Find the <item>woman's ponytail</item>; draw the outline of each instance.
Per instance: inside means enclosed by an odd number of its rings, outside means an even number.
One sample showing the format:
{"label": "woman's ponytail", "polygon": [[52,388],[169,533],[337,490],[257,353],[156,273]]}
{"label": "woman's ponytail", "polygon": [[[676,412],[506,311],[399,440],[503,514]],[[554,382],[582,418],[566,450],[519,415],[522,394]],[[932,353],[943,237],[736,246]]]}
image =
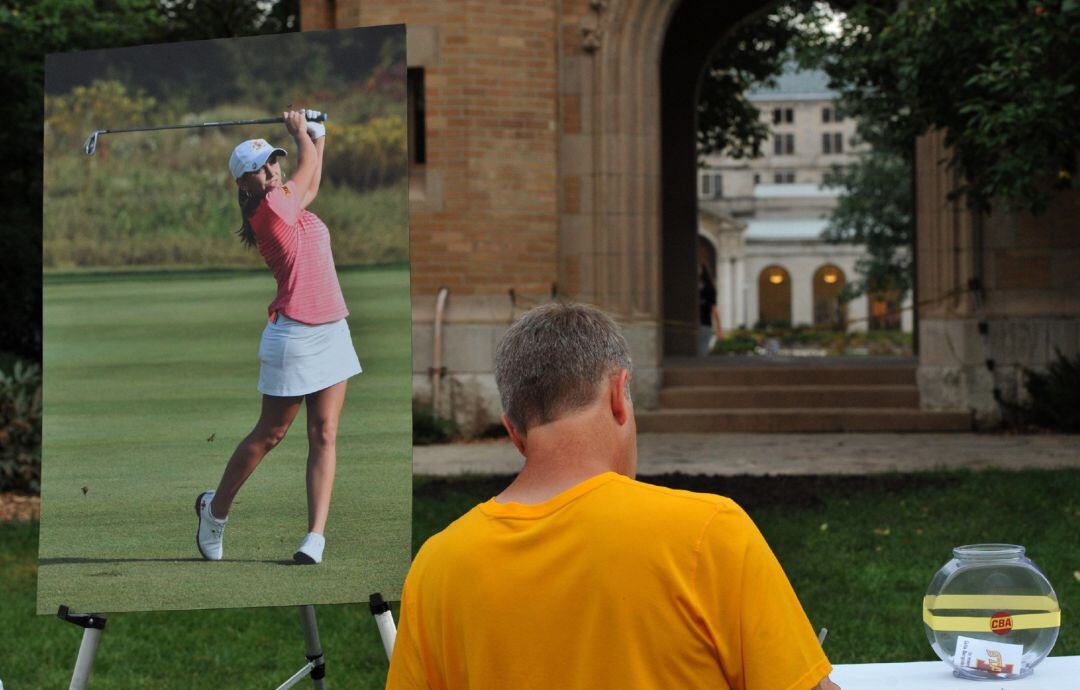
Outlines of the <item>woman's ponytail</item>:
{"label": "woman's ponytail", "polygon": [[256,240],[254,231],[249,218],[254,214],[257,209],[261,199],[250,194],[242,188],[238,188],[238,201],[242,216],[243,225],[236,232],[245,247],[252,247],[256,246]]}

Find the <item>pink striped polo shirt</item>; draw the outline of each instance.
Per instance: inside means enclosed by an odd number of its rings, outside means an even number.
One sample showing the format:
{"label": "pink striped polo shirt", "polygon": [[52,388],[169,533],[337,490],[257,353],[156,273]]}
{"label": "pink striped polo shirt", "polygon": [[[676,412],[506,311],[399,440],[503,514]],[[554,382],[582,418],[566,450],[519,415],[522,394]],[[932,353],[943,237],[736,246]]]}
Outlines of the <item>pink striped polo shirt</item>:
{"label": "pink striped polo shirt", "polygon": [[278,288],[276,297],[268,307],[269,314],[279,312],[294,320],[313,325],[338,321],[348,315],[338,280],[332,255],[328,228],[316,215],[300,207],[302,202],[293,182],[289,181],[284,187],[278,187],[267,194],[250,220],[259,250],[276,279]]}

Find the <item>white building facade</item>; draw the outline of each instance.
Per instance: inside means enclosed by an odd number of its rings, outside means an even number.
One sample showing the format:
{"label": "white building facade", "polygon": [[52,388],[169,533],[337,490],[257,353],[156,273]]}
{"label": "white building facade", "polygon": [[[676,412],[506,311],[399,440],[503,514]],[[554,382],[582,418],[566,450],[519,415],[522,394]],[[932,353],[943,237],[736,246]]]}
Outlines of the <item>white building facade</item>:
{"label": "white building facade", "polygon": [[716,306],[722,330],[772,323],[796,325],[844,325],[851,330],[887,327],[913,330],[909,296],[903,305],[863,295],[842,306],[837,299],[844,285],[856,277],[855,264],[865,253],[861,246],[828,243],[820,238],[841,190],[824,185],[834,167],[851,164],[858,149],[853,141],[856,123],[838,112],[824,73],[789,71],[779,78],[776,88],[753,92],[748,98],[758,107],[772,134],[759,158],[739,159],[715,155],[706,157],[698,177],[699,215],[699,262],[705,266],[716,289]]}

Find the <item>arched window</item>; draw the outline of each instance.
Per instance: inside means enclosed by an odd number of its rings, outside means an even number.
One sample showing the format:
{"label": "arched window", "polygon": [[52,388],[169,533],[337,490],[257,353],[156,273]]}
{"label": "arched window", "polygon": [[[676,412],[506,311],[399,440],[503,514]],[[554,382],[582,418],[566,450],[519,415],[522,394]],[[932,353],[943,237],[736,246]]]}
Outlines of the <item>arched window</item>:
{"label": "arched window", "polygon": [[844,273],[838,266],[826,264],[818,268],[813,277],[813,300],[814,310],[813,315],[814,325],[843,327],[846,323],[846,305],[841,304],[839,298],[846,281]]}
{"label": "arched window", "polygon": [[790,274],[782,266],[772,265],[763,269],[759,275],[758,281],[759,321],[763,325],[791,325],[791,283]]}

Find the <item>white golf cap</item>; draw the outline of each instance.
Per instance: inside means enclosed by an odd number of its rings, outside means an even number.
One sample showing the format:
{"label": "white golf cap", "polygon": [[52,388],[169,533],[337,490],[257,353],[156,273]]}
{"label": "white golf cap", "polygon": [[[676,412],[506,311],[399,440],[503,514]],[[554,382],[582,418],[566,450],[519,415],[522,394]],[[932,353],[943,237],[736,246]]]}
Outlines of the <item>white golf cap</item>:
{"label": "white golf cap", "polygon": [[253,172],[261,168],[272,154],[276,153],[282,156],[287,156],[287,151],[281,148],[272,147],[266,140],[259,138],[245,141],[237,146],[230,157],[229,166],[230,171],[234,178],[238,179],[248,172]]}

